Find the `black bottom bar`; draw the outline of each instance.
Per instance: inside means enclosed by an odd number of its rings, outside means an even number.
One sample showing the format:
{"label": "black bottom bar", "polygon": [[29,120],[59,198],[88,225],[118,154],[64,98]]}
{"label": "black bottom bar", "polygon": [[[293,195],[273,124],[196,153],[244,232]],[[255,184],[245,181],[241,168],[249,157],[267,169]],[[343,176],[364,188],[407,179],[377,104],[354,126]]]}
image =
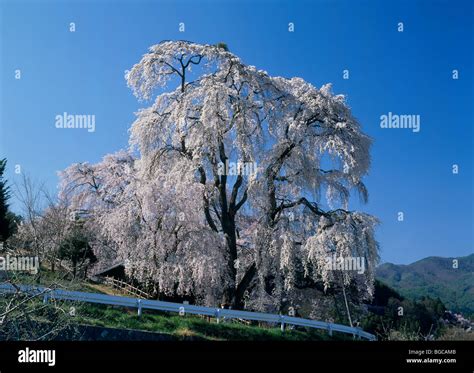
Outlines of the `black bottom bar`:
{"label": "black bottom bar", "polygon": [[[111,369],[128,367],[136,373],[148,370],[159,373],[164,363],[173,365],[177,369],[194,366],[209,361],[215,361],[218,365],[205,365],[218,372],[225,372],[234,365],[225,362],[233,362],[238,369],[238,362],[245,362],[245,367],[250,367],[252,362],[259,360],[268,365],[283,365],[297,361],[308,361],[315,369],[319,364],[332,367],[337,371],[348,369],[383,372],[384,369],[400,369],[412,371],[459,371],[472,372],[474,367],[473,350],[474,342],[437,342],[309,342],[167,342],[53,342],[49,343],[27,342],[0,342],[0,373],[6,373],[26,370],[37,371],[70,371],[81,368],[86,373],[99,369]],[[55,366],[48,366],[48,362],[19,362],[19,350],[25,351],[22,355],[25,359],[27,347],[30,354],[32,350],[55,350]]]}

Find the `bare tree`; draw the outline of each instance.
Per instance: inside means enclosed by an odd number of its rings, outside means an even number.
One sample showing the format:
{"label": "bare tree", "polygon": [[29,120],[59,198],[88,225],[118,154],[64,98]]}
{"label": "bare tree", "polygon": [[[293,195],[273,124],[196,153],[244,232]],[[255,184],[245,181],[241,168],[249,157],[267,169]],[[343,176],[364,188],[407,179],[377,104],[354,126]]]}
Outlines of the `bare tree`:
{"label": "bare tree", "polygon": [[66,330],[71,335],[75,335],[74,317],[75,313],[72,305],[61,301],[56,301],[44,302],[44,297],[48,295],[49,290],[61,287],[58,281],[52,281],[43,291],[27,292],[23,291],[14,283],[18,282],[17,273],[11,272],[6,272],[6,280],[1,284],[10,284],[16,291],[7,293],[0,291],[0,340],[30,340],[34,341],[45,340],[51,340],[60,337]]}

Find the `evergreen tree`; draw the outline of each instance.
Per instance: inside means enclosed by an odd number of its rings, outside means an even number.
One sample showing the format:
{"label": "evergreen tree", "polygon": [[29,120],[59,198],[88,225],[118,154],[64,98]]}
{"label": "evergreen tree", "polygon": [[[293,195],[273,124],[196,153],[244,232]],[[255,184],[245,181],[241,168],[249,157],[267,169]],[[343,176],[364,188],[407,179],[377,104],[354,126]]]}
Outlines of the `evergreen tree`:
{"label": "evergreen tree", "polygon": [[7,160],[3,158],[0,162],[0,241],[5,241],[11,234],[11,215],[8,210],[8,200],[10,197],[10,192],[5,179],[4,178],[4,173],[6,166]]}
{"label": "evergreen tree", "polygon": [[58,257],[63,260],[65,259],[70,261],[72,265],[73,275],[74,279],[76,276],[78,267],[83,265],[86,260],[89,260],[89,263],[95,263],[97,259],[94,254],[92,249],[88,242],[88,239],[82,230],[80,226],[77,226],[72,228],[67,237],[61,245],[59,249]]}

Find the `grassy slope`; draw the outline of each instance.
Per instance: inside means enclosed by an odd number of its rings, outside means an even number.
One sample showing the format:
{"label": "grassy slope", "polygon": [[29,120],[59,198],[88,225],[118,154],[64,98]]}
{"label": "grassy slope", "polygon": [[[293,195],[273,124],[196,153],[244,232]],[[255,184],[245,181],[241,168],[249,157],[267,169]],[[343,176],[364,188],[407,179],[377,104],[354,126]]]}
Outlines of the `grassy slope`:
{"label": "grassy slope", "polygon": [[[336,332],[331,338],[326,331],[300,328],[288,329],[282,334],[279,325],[271,326],[265,324],[259,325],[255,323],[246,325],[234,320],[217,324],[215,319],[208,320],[197,316],[189,315],[181,316],[171,313],[144,310],[142,316],[138,317],[136,309],[128,309],[119,307],[82,303],[65,302],[62,307],[66,307],[65,311],[69,313],[69,307],[75,306],[76,312],[74,323],[122,329],[131,329],[170,334],[178,338],[193,337],[215,340],[330,340],[353,338]],[[53,273],[46,268],[42,268],[40,277],[26,274],[18,275],[12,280],[16,283],[33,284],[40,286],[51,286],[80,291],[121,295],[118,291],[106,286],[68,280],[61,277],[57,272]]]}
{"label": "grassy slope", "polygon": [[236,321],[231,321],[217,324],[214,319],[208,320],[197,316],[189,315],[182,316],[160,312],[148,311],[143,313],[141,317],[136,314],[136,310],[97,305],[83,304],[77,308],[77,322],[81,324],[117,328],[141,330],[171,334],[177,337],[196,337],[213,340],[322,340],[348,338],[340,335],[331,337],[324,331],[310,330],[286,330],[283,334],[278,325],[274,327],[242,324]]}

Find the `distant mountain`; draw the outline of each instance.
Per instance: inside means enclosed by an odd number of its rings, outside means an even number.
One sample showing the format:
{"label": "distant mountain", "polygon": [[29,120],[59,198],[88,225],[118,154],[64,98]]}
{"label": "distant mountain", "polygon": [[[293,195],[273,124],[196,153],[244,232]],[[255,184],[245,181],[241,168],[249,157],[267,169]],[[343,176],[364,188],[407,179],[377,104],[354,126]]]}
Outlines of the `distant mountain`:
{"label": "distant mountain", "polygon": [[[439,297],[448,309],[468,315],[474,315],[474,253],[468,256],[455,258],[428,257],[408,265],[397,265],[390,263],[385,263],[379,266],[376,271],[376,278],[398,291],[401,295],[413,298],[418,299],[422,296],[428,296],[432,298]],[[453,261],[456,258],[458,262],[458,268],[453,268]]]}

